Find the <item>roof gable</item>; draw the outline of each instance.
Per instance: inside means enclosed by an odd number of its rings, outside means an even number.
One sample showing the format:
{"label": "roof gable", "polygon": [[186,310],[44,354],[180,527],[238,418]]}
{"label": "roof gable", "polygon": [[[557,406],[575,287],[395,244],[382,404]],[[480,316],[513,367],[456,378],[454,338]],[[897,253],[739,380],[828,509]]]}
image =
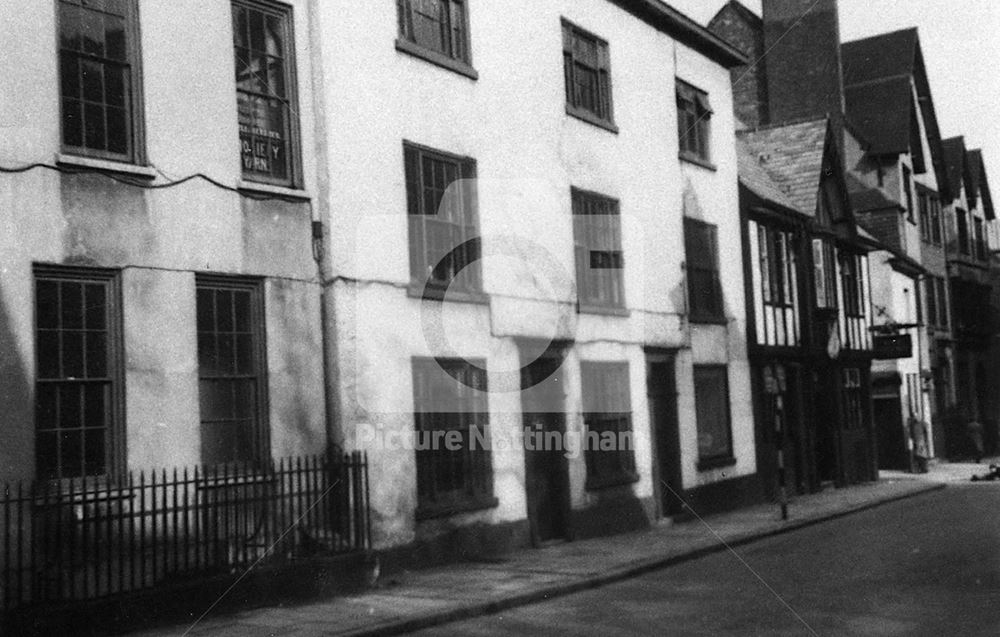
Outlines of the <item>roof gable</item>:
{"label": "roof gable", "polygon": [[846,110],[848,118],[870,145],[869,151],[876,154],[894,154],[905,153],[909,151],[911,139],[911,128],[915,114],[910,76],[898,76],[886,80],[859,86],[846,86],[845,91]]}
{"label": "roof gable", "polygon": [[845,85],[856,84],[902,75],[912,75],[914,71],[918,41],[917,28],[910,28],[845,43],[842,47],[842,60]]}
{"label": "roof gable", "polygon": [[985,165],[981,149],[976,149],[968,151],[968,157],[967,164],[969,168],[970,180],[973,185],[970,206],[975,207],[977,198],[982,198],[982,207],[986,220],[995,220],[995,214],[991,194],[986,173]]}
{"label": "roof gable", "polygon": [[[920,173],[924,171],[926,165],[920,133],[921,122],[930,150],[930,161],[942,193],[947,182],[945,164],[941,144],[941,136],[917,29],[911,28],[846,43],[842,47],[847,115],[871,143],[871,152],[878,154],[896,154],[912,151],[914,168]],[[912,98],[915,88],[917,101]]]}
{"label": "roof gable", "polygon": [[816,215],[818,202],[817,198],[823,169],[829,129],[829,122],[827,118],[822,119],[742,131],[738,135],[770,180],[777,184],[795,209],[812,217]]}

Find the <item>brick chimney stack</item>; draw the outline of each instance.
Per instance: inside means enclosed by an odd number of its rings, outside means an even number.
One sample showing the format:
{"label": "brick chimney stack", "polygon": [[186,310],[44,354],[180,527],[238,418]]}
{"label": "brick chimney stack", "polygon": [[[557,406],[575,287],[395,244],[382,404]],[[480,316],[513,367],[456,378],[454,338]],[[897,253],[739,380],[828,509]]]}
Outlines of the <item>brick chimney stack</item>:
{"label": "brick chimney stack", "polygon": [[840,33],[837,0],[763,0],[764,48],[766,52],[766,74],[769,120],[775,124],[830,114],[837,130],[843,127],[844,99]]}

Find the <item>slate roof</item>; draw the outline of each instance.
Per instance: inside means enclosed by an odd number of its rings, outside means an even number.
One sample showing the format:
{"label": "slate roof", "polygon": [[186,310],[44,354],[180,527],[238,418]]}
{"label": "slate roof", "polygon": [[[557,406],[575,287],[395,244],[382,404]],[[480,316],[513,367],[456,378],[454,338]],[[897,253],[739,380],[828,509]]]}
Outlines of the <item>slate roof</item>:
{"label": "slate roof", "polygon": [[[922,117],[931,150],[931,159],[938,181],[945,181],[940,145],[940,131],[922,53],[917,28],[911,28],[844,43],[841,47],[847,119],[855,126],[870,145],[867,150],[875,154],[898,154],[910,151],[910,135],[912,122]],[[922,149],[912,149],[914,153],[914,167],[920,173],[925,167]],[[915,87],[920,107],[912,94]]]}
{"label": "slate roof", "polygon": [[910,142],[910,129],[914,106],[910,76],[898,76],[877,82],[851,86],[845,86],[845,101],[847,116],[868,143],[870,152],[877,154],[893,154],[909,152]]}
{"label": "slate roof", "polygon": [[843,76],[845,85],[855,84],[902,75],[910,75],[914,74],[918,41],[918,33],[916,28],[909,28],[846,43],[842,45]]}
{"label": "slate roof", "polygon": [[829,124],[826,117],[820,119],[760,128],[738,132],[738,138],[742,140],[753,157],[759,158],[758,163],[767,175],[780,189],[791,203],[794,209],[810,216],[816,216],[817,200]]}
{"label": "slate roof", "polygon": [[852,208],[855,213],[861,213],[892,208],[900,209],[900,204],[886,197],[881,189],[868,186],[848,170],[845,175]]}
{"label": "slate roof", "polygon": [[746,141],[738,138],[737,143],[738,174],[740,183],[750,191],[762,199],[768,202],[790,210],[800,212],[789,197],[784,188],[776,183],[761,164],[758,155],[752,151]]}

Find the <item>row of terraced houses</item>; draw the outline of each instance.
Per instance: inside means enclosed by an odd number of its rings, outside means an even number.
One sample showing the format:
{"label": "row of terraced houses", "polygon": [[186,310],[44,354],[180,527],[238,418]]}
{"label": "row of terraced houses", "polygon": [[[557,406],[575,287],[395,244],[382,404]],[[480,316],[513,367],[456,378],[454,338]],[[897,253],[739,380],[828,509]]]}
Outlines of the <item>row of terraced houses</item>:
{"label": "row of terraced houses", "polygon": [[[346,3],[312,0],[55,0],[3,14],[0,24],[17,90],[0,101],[0,370],[1,596],[5,610],[130,593],[256,562],[280,539],[279,562],[324,553],[378,553],[386,570],[640,528],[664,518],[727,509],[776,498],[877,480],[879,468],[910,468],[918,451],[943,459],[972,453],[965,424],[977,419],[995,448],[1000,411],[994,374],[994,247],[1000,247],[983,154],[940,132],[916,29],[841,43],[836,0],[764,0],[762,17],[732,1],[705,28],[659,0],[407,0]],[[571,450],[577,439],[608,442]]]}

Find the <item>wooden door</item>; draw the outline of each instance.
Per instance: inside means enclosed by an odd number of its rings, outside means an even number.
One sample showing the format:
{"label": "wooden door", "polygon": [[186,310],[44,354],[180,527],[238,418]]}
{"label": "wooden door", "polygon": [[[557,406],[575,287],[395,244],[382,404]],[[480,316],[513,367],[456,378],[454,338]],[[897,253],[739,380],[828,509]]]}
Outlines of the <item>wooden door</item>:
{"label": "wooden door", "polygon": [[[560,448],[546,448],[542,445],[529,445],[536,448],[525,448],[526,491],[529,523],[534,544],[569,538],[569,490],[568,469],[564,450]],[[565,397],[561,356],[556,353],[547,352],[522,368],[522,403],[524,427],[531,431],[534,440],[545,440],[548,432],[556,432],[560,438],[565,432]]]}
{"label": "wooden door", "polygon": [[647,391],[650,413],[650,420],[655,447],[654,469],[662,516],[674,516],[683,512],[683,489],[677,408],[677,396],[675,376],[675,360],[671,354],[647,354]]}

